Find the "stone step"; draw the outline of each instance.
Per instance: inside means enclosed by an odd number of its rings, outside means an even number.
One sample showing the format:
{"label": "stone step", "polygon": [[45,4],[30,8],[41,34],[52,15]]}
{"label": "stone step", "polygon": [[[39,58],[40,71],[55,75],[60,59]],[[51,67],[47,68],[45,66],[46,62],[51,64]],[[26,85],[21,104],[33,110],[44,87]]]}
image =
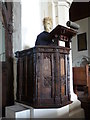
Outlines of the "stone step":
{"label": "stone step", "polygon": [[12,105],[14,106],[9,106],[5,108],[5,117],[8,118],[30,118],[30,109],[27,108],[21,105]]}
{"label": "stone step", "polygon": [[72,102],[69,106],[69,110],[70,112],[76,109],[82,108],[81,107],[81,102],[78,100],[76,100]]}

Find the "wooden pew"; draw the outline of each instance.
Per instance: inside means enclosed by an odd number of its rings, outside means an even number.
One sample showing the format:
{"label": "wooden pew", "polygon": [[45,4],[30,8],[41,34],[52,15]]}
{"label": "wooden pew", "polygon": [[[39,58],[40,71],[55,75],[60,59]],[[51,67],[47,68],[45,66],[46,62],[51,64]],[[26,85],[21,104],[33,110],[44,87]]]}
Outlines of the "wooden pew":
{"label": "wooden pew", "polygon": [[84,66],[86,67],[73,67],[73,82],[75,93],[78,94],[77,89],[78,86],[83,86],[81,87],[86,86],[88,89],[88,96],[90,99],[90,66],[88,65]]}

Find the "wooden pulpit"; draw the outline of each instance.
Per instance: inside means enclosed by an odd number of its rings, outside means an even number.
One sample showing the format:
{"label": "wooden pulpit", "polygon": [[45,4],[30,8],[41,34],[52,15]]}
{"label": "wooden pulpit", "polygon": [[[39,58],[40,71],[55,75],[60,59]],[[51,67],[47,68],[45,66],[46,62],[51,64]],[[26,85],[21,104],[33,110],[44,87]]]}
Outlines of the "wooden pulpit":
{"label": "wooden pulpit", "polygon": [[[16,54],[17,62],[17,101],[31,106],[37,108],[50,108],[61,107],[70,103],[70,70],[69,55],[71,38],[75,35],[76,35],[76,31],[73,30],[59,25],[56,28],[51,31],[49,38],[50,40],[57,41],[57,44],[49,46],[43,46],[45,45],[39,46],[39,45],[32,48],[21,51],[18,51],[14,54]],[[59,46],[60,41],[63,41],[65,44],[65,46]]]}

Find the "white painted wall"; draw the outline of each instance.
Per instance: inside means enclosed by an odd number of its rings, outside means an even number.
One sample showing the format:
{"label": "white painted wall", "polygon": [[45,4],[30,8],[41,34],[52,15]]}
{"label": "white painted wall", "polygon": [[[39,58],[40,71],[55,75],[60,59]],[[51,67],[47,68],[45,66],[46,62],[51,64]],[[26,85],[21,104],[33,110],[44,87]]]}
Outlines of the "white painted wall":
{"label": "white painted wall", "polygon": [[52,2],[48,2],[47,0],[47,2],[40,0],[40,15],[41,19],[40,22],[41,26],[40,24],[41,28],[41,32],[42,31],[44,30],[43,25],[43,18],[46,17],[51,17],[52,19],[52,13],[53,15],[52,10]]}
{"label": "white painted wall", "polygon": [[25,46],[28,46],[29,48],[35,46],[35,43],[37,35],[41,32],[41,21],[40,8],[40,4],[39,0],[22,0],[22,41],[23,45],[22,46],[24,50]]}
{"label": "white painted wall", "polygon": [[22,49],[22,45],[21,36],[21,3],[19,2],[14,2],[13,5],[13,28],[14,26],[13,35],[13,53],[17,51]]}
{"label": "white painted wall", "polygon": [[5,61],[5,30],[2,24],[1,19],[0,21],[0,61]]}
{"label": "white painted wall", "polygon": [[77,44],[77,36],[75,36],[72,40],[72,56],[73,62],[73,66],[80,66],[81,60],[83,56],[88,56],[88,18],[83,19],[75,22],[80,25],[80,28],[77,34],[83,33],[86,32],[87,36],[87,50],[82,51],[78,51]]}
{"label": "white painted wall", "polygon": [[[0,59],[1,59],[2,49],[2,24],[0,19]],[[0,61],[1,61],[1,60],[0,60]]]}

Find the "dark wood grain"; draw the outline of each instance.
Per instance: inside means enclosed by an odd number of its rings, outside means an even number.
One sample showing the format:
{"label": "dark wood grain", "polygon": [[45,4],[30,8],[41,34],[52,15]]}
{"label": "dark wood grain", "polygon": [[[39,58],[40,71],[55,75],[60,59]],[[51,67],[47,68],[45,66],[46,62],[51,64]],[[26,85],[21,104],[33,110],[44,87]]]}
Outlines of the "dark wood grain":
{"label": "dark wood grain", "polygon": [[11,105],[15,104],[14,103],[14,92],[13,79],[14,81],[13,74],[13,59],[12,44],[12,34],[13,30],[12,23],[12,16],[13,18],[12,14],[13,2],[0,2],[0,9],[1,13],[0,16],[2,24],[3,29],[5,30],[5,36],[2,37],[5,37],[5,61],[1,61],[2,66],[1,70],[2,68],[2,78],[0,79],[0,83],[2,83],[2,105],[0,105],[2,107],[3,113],[2,111],[2,116],[6,115],[5,114],[5,107]]}
{"label": "dark wood grain", "polygon": [[[31,53],[27,55],[27,50],[25,56],[22,56],[18,58],[18,62],[17,63],[18,67],[17,81],[18,85],[17,90],[17,101],[22,102],[24,102],[32,106],[37,107],[59,107],[63,105],[64,104],[68,104],[69,100],[68,99],[68,95],[67,97],[66,95],[66,82],[65,84],[66,79],[65,76],[65,72],[62,74],[64,74],[61,78],[61,74],[63,70],[65,71],[64,65],[61,68],[61,64],[66,64],[65,63],[65,53],[60,53],[60,49],[62,51],[63,48],[59,48],[53,47],[52,53],[51,51],[52,47],[51,49],[49,45],[49,50],[47,47],[43,47],[43,45],[41,48],[39,47],[34,47],[33,50],[31,49],[29,49],[29,51],[31,50]],[[48,52],[41,52],[40,53],[40,48],[42,50],[42,48],[46,51],[46,48]],[[60,61],[62,57],[60,56],[63,56],[63,63]],[[66,97],[65,102],[64,103],[64,99],[65,95]],[[37,49],[38,52],[33,52]],[[50,49],[50,53],[49,51]],[[67,94],[69,94],[68,92]]]}

